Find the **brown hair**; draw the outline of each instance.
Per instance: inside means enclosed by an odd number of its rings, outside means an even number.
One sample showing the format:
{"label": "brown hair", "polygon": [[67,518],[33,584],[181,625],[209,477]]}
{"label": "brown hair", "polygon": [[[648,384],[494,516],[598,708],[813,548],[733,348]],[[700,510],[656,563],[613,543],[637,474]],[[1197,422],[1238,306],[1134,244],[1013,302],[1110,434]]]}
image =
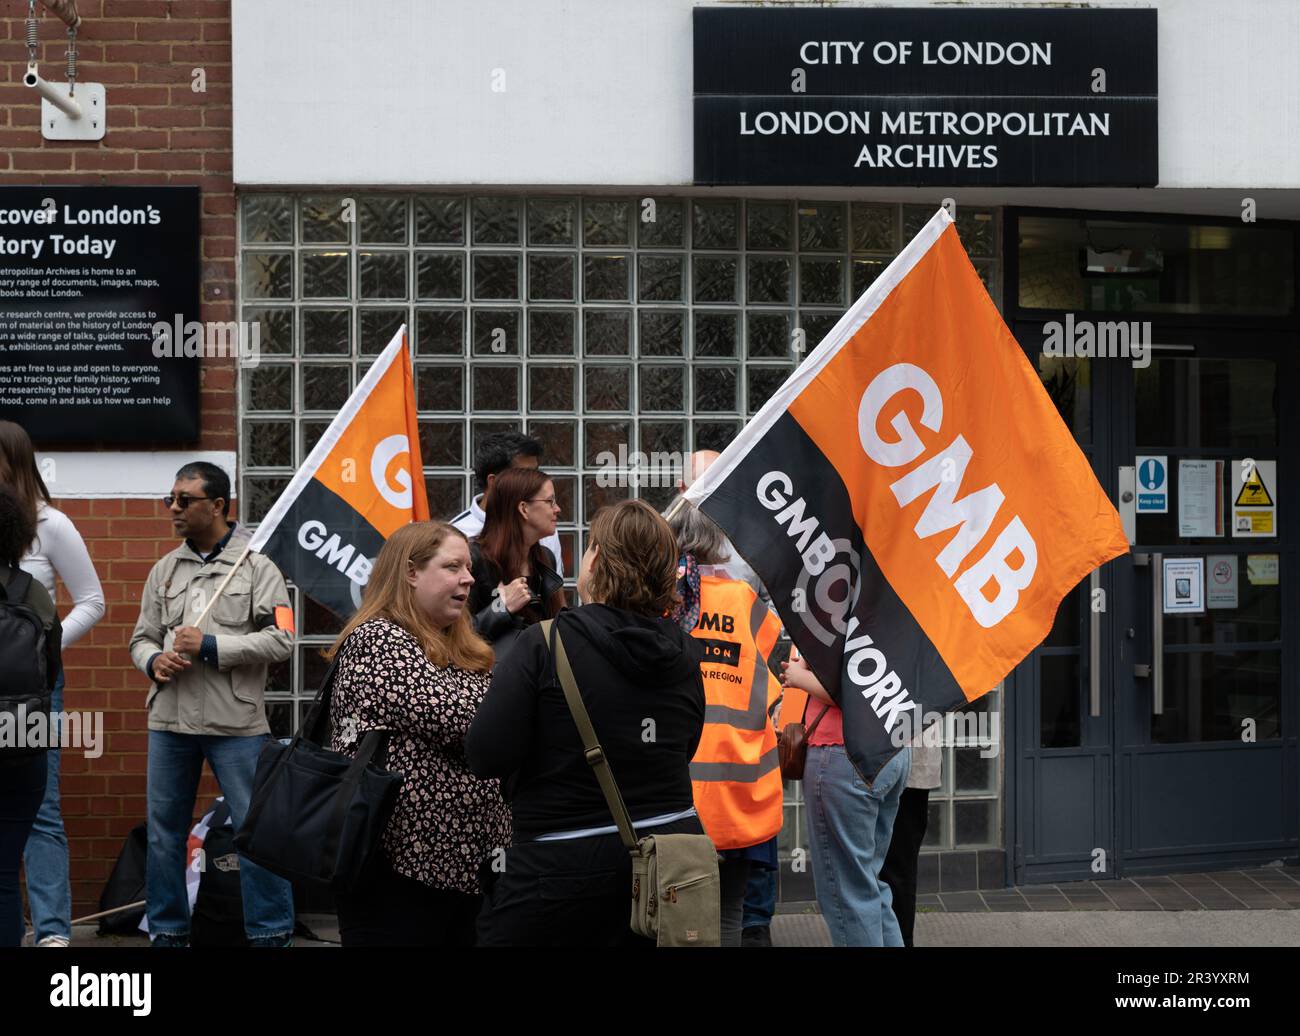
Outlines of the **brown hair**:
{"label": "brown hair", "polygon": [[[531,562],[534,572],[539,565],[552,568],[546,550],[538,542],[526,550],[523,529],[523,519],[518,510],[518,505],[535,497],[552,477],[539,469],[511,467],[497,475],[486,504],[484,525],[476,540],[480,554],[498,567],[502,582],[508,582],[524,574],[525,560]],[[567,602],[561,588],[553,593],[551,599],[543,603],[546,614],[555,615]]]}
{"label": "brown hair", "polygon": [[33,528],[37,522],[37,508],[40,501],[51,504],[51,497],[37,466],[32,441],[21,425],[5,420],[0,420],[0,483],[10,488],[18,499]]}
{"label": "brown hair", "polygon": [[488,672],[493,666],[493,654],[490,646],[475,632],[468,612],[463,610],[457,619],[445,632],[436,628],[416,603],[412,587],[406,577],[409,568],[420,569],[431,560],[449,536],[466,537],[458,530],[444,522],[422,521],[401,527],[388,537],[377,558],[364,592],[362,604],[324,656],[331,660],[353,630],[366,621],[379,617],[392,621],[416,637],[429,661],[438,666],[451,664],[474,672]]}
{"label": "brown hair", "polygon": [[658,512],[643,500],[633,499],[600,509],[590,522],[589,541],[598,548],[589,573],[589,590],[593,599],[614,607],[653,617],[665,616],[678,601],[675,591],[678,549],[673,533]]}
{"label": "brown hair", "polygon": [[14,569],[18,568],[20,561],[35,537],[35,527],[26,512],[18,495],[6,486],[0,484],[0,563]]}

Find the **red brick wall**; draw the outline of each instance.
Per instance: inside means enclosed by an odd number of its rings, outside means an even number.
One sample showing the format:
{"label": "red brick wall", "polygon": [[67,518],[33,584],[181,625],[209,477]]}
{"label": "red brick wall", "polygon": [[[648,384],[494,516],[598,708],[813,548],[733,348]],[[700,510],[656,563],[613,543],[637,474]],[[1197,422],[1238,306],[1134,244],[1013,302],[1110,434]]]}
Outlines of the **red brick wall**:
{"label": "red brick wall", "polygon": [[[228,0],[77,0],[83,21],[78,38],[78,80],[106,85],[108,131],[100,143],[52,142],[41,138],[39,97],[21,82],[27,59],[24,32],[27,0],[0,0],[0,184],[83,185],[198,185],[202,192],[202,320],[235,320],[235,199],[232,179],[230,6]],[[137,615],[141,586],[154,560],[176,545],[160,503],[150,500],[56,500],[77,525],[88,545],[105,590],[107,614],[86,638],[66,652],[66,710],[104,710],[106,743],[102,757],[91,761],[72,751],[63,758],[63,811],[70,845],[74,916],[92,912],[127,831],[145,816],[146,680],[130,665],[127,644]],[[193,443],[160,443],[139,448],[234,450],[236,446],[235,370],[232,359],[203,360],[201,438]],[[38,5],[41,15],[40,73],[56,83],[65,80],[66,27]],[[200,66],[206,72],[206,93],[192,90],[192,71]],[[210,775],[199,792],[200,809],[216,791]],[[96,448],[91,442],[57,449]]]}

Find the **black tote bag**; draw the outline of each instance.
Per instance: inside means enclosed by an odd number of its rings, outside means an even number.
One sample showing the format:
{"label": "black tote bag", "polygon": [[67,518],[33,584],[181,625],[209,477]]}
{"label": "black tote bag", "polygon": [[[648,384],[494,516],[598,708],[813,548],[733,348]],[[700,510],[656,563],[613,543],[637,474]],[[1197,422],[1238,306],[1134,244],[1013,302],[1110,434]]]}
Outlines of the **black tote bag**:
{"label": "black tote bag", "polygon": [[327,748],[330,698],[338,662],[336,657],[301,728],[287,745],[273,739],[262,749],[255,774],[249,810],[234,842],[238,852],[281,877],[326,885],[337,894],[354,890],[387,824],[404,776],[376,765],[375,756],[387,745],[388,731],[366,731],[354,758]]}

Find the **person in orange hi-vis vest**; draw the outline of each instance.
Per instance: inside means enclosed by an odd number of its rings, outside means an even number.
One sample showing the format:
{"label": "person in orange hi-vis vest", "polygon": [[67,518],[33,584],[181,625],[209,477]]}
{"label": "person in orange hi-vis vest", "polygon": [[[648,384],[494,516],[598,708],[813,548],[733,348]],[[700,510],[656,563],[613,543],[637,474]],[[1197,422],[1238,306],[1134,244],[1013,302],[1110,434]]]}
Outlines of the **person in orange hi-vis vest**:
{"label": "person in orange hi-vis vest", "polygon": [[681,505],[669,520],[683,556],[678,580],[684,606],[677,620],[701,642],[706,708],[704,729],[691,768],[695,807],[702,824],[721,854],[722,910],[722,945],[740,947],[744,897],[752,860],[766,859],[768,843],[781,828],[783,792],[778,760],[776,732],[770,714],[782,692],[780,681],[770,671],[767,660],[780,635],[781,623],[746,581],[733,577],[726,565],[725,536],[711,520],[690,505]]}

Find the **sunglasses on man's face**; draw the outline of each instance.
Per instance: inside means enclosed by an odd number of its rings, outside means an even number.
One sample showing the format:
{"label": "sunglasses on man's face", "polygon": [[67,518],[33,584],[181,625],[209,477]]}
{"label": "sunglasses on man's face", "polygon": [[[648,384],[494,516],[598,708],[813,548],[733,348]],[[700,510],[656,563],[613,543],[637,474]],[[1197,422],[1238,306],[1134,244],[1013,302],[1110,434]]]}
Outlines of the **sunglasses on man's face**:
{"label": "sunglasses on man's face", "polygon": [[186,510],[194,501],[212,499],[205,496],[192,496],[183,493],[177,495],[169,494],[163,497],[162,501],[167,508],[172,508],[174,504],[179,506],[181,510]]}

